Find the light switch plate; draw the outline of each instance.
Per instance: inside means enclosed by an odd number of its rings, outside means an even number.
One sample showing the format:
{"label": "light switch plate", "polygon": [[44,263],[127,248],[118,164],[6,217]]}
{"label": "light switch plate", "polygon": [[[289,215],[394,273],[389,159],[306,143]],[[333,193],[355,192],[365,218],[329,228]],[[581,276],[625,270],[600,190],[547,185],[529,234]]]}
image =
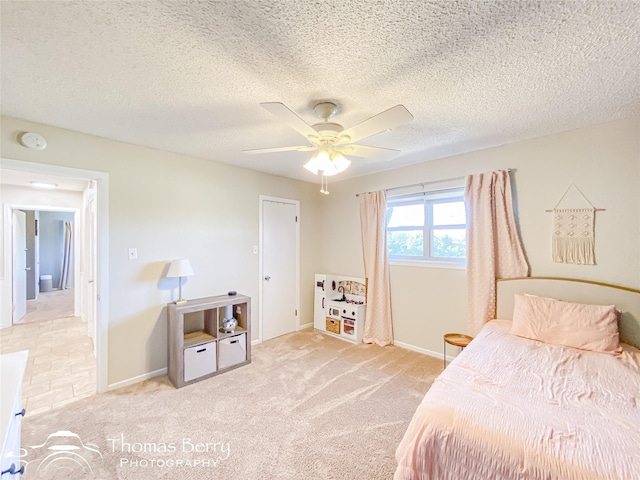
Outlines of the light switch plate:
{"label": "light switch plate", "polygon": [[258,247],[254,245],[253,248],[253,254],[257,254],[258,252]]}
{"label": "light switch plate", "polygon": [[128,256],[129,260],[136,260],[138,259],[138,255],[137,248],[129,248],[128,252]]}

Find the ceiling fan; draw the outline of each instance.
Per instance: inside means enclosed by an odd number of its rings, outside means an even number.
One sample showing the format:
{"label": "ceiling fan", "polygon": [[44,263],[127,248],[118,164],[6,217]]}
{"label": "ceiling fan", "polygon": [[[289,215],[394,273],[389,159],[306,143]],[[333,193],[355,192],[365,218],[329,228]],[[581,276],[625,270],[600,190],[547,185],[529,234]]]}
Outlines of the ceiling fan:
{"label": "ceiling fan", "polygon": [[402,105],[397,105],[365,120],[355,126],[345,129],[342,125],[328,121],[340,111],[340,105],[333,101],[318,101],[314,106],[314,114],[323,121],[310,126],[295,113],[282,103],[278,102],[267,102],[260,105],[306,138],[310,145],[243,150],[247,154],[256,154],[293,151],[303,151],[316,152],[304,167],[317,175],[320,170],[323,176],[331,176],[345,170],[351,163],[344,155],[389,160],[398,154],[400,150],[364,145],[356,143],[363,139],[390,129],[412,120],[414,116]]}

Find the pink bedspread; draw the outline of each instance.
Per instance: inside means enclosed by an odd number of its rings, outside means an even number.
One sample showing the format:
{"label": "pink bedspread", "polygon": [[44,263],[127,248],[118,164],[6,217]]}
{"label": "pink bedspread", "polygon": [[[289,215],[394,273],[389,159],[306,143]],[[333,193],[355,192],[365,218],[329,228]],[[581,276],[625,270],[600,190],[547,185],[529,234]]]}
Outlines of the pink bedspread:
{"label": "pink bedspread", "polygon": [[511,321],[495,320],[488,323],[476,338],[435,381],[418,408],[396,453],[398,464],[394,479],[510,480],[529,479],[640,479],[640,354],[627,349],[619,356],[555,346],[509,335]]}

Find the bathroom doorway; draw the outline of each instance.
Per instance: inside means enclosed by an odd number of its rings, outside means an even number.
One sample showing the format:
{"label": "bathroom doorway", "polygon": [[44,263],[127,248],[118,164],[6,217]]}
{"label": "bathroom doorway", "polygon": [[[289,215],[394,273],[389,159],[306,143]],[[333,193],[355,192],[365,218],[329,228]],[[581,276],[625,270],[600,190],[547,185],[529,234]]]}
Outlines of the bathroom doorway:
{"label": "bathroom doorway", "polygon": [[14,297],[20,292],[26,296],[26,309],[22,312],[15,308],[12,324],[16,325],[79,316],[80,312],[76,310],[76,305],[81,304],[81,299],[75,297],[80,293],[75,283],[76,244],[75,246],[76,211],[56,210],[21,210],[26,216],[25,237],[26,247],[24,251],[14,242],[14,259],[26,254],[25,279],[21,277],[15,269],[14,282],[25,282],[25,288],[14,289]]}

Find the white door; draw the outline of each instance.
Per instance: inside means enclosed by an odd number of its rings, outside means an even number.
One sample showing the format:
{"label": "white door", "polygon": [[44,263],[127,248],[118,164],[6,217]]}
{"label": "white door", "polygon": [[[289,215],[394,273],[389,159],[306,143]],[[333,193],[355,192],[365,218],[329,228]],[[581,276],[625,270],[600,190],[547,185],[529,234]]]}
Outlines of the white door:
{"label": "white door", "polygon": [[26,275],[26,270],[27,266],[26,259],[26,216],[24,212],[17,210],[13,210],[12,233],[13,248],[12,246],[13,258],[12,272],[13,280],[12,298],[13,304],[12,324],[18,322],[26,313],[27,280]]}
{"label": "white door", "polygon": [[97,226],[96,217],[96,199],[94,194],[88,201],[85,207],[86,229],[86,241],[84,254],[86,261],[86,273],[85,277],[87,282],[85,290],[86,314],[86,318],[88,330],[88,335],[92,338],[94,346],[94,356],[96,356],[96,337],[97,333],[96,314],[96,301],[97,297],[96,278],[96,258],[97,254],[96,241],[96,230]]}
{"label": "white door", "polygon": [[296,330],[297,316],[296,306],[297,300],[297,281],[296,277],[297,269],[296,261],[297,257],[297,235],[296,218],[297,204],[263,200],[262,205],[262,323],[263,340],[267,340]]}

